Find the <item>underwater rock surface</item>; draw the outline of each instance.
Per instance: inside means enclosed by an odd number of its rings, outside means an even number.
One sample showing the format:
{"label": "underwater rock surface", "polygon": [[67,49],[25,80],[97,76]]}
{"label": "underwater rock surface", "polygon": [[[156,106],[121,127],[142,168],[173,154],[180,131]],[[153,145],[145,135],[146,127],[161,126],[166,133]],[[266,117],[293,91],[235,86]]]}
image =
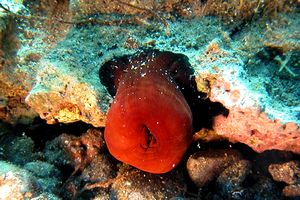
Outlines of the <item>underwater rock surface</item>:
{"label": "underwater rock surface", "polygon": [[[13,68],[14,71],[19,70],[29,75],[25,78],[25,82],[29,82],[26,103],[49,123],[61,122],[68,123],[80,120],[98,127],[105,126],[105,116],[112,98],[101,84],[97,72],[103,63],[115,57],[135,53],[142,47],[154,47],[160,50],[166,50],[186,55],[195,71],[198,90],[205,93],[211,101],[222,103],[229,111],[228,116],[219,115],[213,121],[213,128],[215,134],[227,139],[232,142],[240,142],[248,145],[259,152],[269,149],[278,149],[300,153],[299,106],[299,71],[296,67],[297,64],[293,57],[298,55],[297,51],[299,43],[295,42],[287,48],[287,44],[283,42],[275,46],[270,44],[270,32],[264,33],[268,28],[259,21],[262,27],[256,27],[256,23],[248,25],[256,31],[253,32],[248,28],[231,37],[230,30],[217,19],[212,17],[206,17],[201,19],[181,20],[169,23],[171,35],[166,35],[163,29],[152,29],[151,33],[148,27],[131,25],[121,26],[104,26],[90,25],[67,27],[66,32],[56,37],[56,45],[48,41],[52,47],[39,45],[36,35],[31,43],[42,51],[37,60],[27,59],[21,68]],[[292,22],[284,28],[274,23],[274,32],[283,34],[290,30],[294,30],[297,23],[293,23],[299,14],[293,13],[282,17]],[[19,32],[15,32],[16,38],[23,41],[24,45],[16,49],[21,58],[25,57],[26,41],[30,42]],[[271,61],[268,63],[261,63],[261,53]],[[255,40],[253,33],[260,35],[260,41]],[[277,97],[281,91],[287,93],[281,98]],[[286,84],[292,85],[289,91],[285,90]],[[24,82],[14,83],[21,88]],[[273,80],[265,75],[273,73]],[[5,67],[3,73],[9,77]],[[254,62],[263,67],[254,66]],[[287,66],[293,74],[286,70]],[[291,60],[284,61],[284,57]],[[5,93],[3,99],[8,98]],[[41,30],[35,27],[36,32]],[[289,77],[288,84],[285,80]],[[247,38],[247,45],[244,43]]]}
{"label": "underwater rock surface", "polygon": [[[21,186],[25,185],[33,196],[47,199],[49,194],[64,196],[60,193],[68,191],[65,198],[76,198],[89,199],[95,196],[121,199],[130,197],[140,199],[169,197],[174,198],[188,197],[199,198],[203,194],[207,195],[203,199],[217,199],[228,198],[243,199],[248,198],[257,199],[261,198],[276,199],[299,196],[299,168],[298,157],[291,159],[280,165],[276,162],[266,164],[274,180],[286,182],[278,184],[266,175],[252,174],[254,158],[243,152],[239,152],[233,165],[227,164],[232,161],[223,152],[219,160],[206,155],[201,158],[207,163],[201,161],[194,165],[216,169],[211,173],[206,173],[210,170],[189,165],[187,171],[191,172],[190,178],[197,189],[190,193],[185,174],[187,169],[180,163],[171,176],[167,175],[162,177],[146,174],[122,164],[113,159],[107,151],[102,132],[106,122],[106,115],[114,98],[109,92],[107,87],[102,85],[98,73],[103,64],[116,58],[154,49],[182,54],[188,58],[193,71],[199,95],[199,102],[205,102],[208,110],[213,110],[212,103],[219,103],[226,112],[215,112],[219,114],[194,118],[194,124],[199,124],[200,129],[192,145],[197,145],[196,149],[189,151],[187,157],[203,152],[202,144],[217,140],[226,140],[233,143],[243,143],[257,152],[276,149],[300,154],[300,72],[299,1],[294,0],[273,2],[269,0],[197,1],[163,1],[135,1],[117,0],[113,2],[104,0],[98,1],[83,1],[79,0],[63,1],[14,1],[1,1],[0,16],[0,125],[1,146],[0,150],[1,166],[6,166],[13,172],[17,171],[26,175],[25,180],[17,181]],[[50,127],[59,127],[74,122],[90,127],[83,131],[73,130],[47,133]],[[17,134],[7,130],[2,121],[13,125]],[[25,132],[19,131],[19,124],[26,124],[31,128]],[[40,126],[45,127],[30,137],[26,135]],[[35,123],[38,117],[46,121],[49,125]],[[203,113],[202,109],[193,109],[193,113]],[[207,119],[209,123],[204,126],[201,119]],[[218,150],[213,149],[211,155],[218,154]],[[183,165],[191,163],[183,158]],[[3,182],[4,188],[12,182]],[[100,180],[101,184],[97,186],[96,181]],[[293,177],[286,175],[292,173]],[[2,178],[6,176],[4,171]]]}
{"label": "underwater rock surface", "polygon": [[[28,170],[21,168],[16,165],[2,161],[0,161],[0,168],[1,166],[0,175],[0,188],[1,194],[0,198],[4,200],[15,199],[35,199],[33,198],[42,199],[53,199],[55,200],[60,198],[53,194],[58,188],[59,184],[60,184],[55,176],[55,173],[51,174],[50,173],[52,166],[46,163],[31,163],[31,166],[27,165]],[[41,172],[41,174],[36,174],[31,171],[35,169],[39,168],[37,172]]]}
{"label": "underwater rock surface", "polygon": [[274,180],[279,182],[283,182],[287,184],[284,188],[282,192],[283,195],[289,197],[295,197],[300,196],[300,187],[299,183],[300,175],[300,163],[297,161],[291,161],[289,162],[277,164],[273,164],[269,165],[268,169]]}
{"label": "underwater rock surface", "polygon": [[189,175],[194,183],[199,187],[202,187],[207,184],[221,174],[225,169],[241,160],[241,156],[239,152],[234,150],[217,150],[213,149],[215,150],[207,150],[204,152],[198,152],[190,156],[187,162],[187,168]]}

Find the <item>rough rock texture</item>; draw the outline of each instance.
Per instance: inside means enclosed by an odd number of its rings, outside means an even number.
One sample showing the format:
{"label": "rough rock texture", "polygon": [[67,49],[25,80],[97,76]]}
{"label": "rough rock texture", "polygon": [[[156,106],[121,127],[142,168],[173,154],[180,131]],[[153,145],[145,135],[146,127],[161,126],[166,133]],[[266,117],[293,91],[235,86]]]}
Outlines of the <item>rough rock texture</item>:
{"label": "rough rock texture", "polygon": [[[184,189],[184,177],[182,172],[178,170],[174,170],[169,173],[161,175],[156,175],[144,172],[121,163],[114,159],[108,154],[103,138],[102,133],[96,129],[90,129],[80,137],[63,134],[46,144],[45,153],[47,160],[55,166],[62,167],[72,167],[69,174],[65,173],[66,180],[60,190],[60,195],[65,199],[108,199],[112,198],[119,199],[163,199],[182,196]],[[52,170],[52,173],[56,171]]]}
{"label": "rough rock texture", "polygon": [[265,177],[262,177],[253,185],[254,186],[250,189],[253,195],[251,199],[268,199],[273,200],[282,199],[282,196],[281,196],[279,187],[274,184],[270,178]]}
{"label": "rough rock texture", "polygon": [[283,195],[287,197],[296,197],[296,198],[300,196],[300,185],[298,184],[294,184],[296,185],[289,185],[284,188],[282,192]]}
{"label": "rough rock texture", "polygon": [[115,1],[103,0],[94,1],[90,0],[70,0],[70,9],[74,14],[79,16],[100,13],[118,13],[123,14],[136,15],[136,20],[142,24],[146,22],[145,17],[169,18],[171,13],[175,13],[180,16],[192,18],[196,16],[215,15],[221,16],[223,18],[227,21],[237,19],[242,20],[248,19],[262,11],[269,15],[273,15],[277,11],[281,12],[290,10],[290,8],[293,4],[300,3],[295,0],[283,1],[278,1],[275,6],[271,0],[267,0],[263,2],[257,0],[253,1],[249,0],[238,1],[240,0],[224,1],[219,1],[213,0],[201,1],[187,0],[183,1],[173,0],[166,0],[162,1],[154,0],[141,1],[135,0],[131,1],[125,0],[113,0]]}
{"label": "rough rock texture", "polygon": [[27,104],[34,108],[36,112],[40,113],[40,117],[47,120],[48,123],[54,123],[58,121],[68,123],[78,121],[80,120],[92,124],[97,127],[104,126],[105,117],[99,106],[98,102],[100,102],[98,94],[92,86],[100,83],[95,82],[94,84],[88,84],[86,80],[78,80],[82,75],[75,69],[72,71],[63,67],[61,63],[50,63],[44,60],[40,62],[42,68],[37,75],[37,80],[38,80],[26,98]]}
{"label": "rough rock texture", "polygon": [[272,176],[274,180],[278,181],[282,181],[289,185],[297,183],[299,178],[300,178],[300,163],[297,161],[291,161],[286,163],[280,164],[274,164],[270,165],[268,169]]}
{"label": "rough rock texture", "polygon": [[1,198],[4,199],[9,199],[13,198],[18,199],[33,198],[36,194],[36,190],[35,192],[34,188],[36,184],[36,180],[27,172],[11,164],[6,163],[2,161],[1,162],[1,178],[0,183]]}
{"label": "rough rock texture", "polygon": [[[38,22],[39,16],[20,19],[18,16],[26,16],[30,10],[22,4],[23,1],[15,3],[8,1],[2,3],[5,8],[9,8],[14,14],[5,12],[0,8],[0,29],[2,34],[0,40],[0,61],[0,100],[1,104],[0,109],[0,119],[13,124],[23,123],[26,124],[31,123],[34,118],[38,116],[38,113],[27,104],[25,102],[25,98],[35,82],[34,78],[37,72],[39,60],[49,51],[66,32],[61,30],[60,28],[67,29],[67,25],[60,23],[51,23],[44,20]],[[40,9],[39,12],[41,12],[48,17],[55,17],[56,15],[53,6],[46,9]],[[34,8],[32,8],[32,15],[34,12]],[[40,5],[34,5],[38,7]]]}
{"label": "rough rock texture", "polygon": [[[275,63],[279,69],[278,71],[270,68],[270,66],[263,66],[265,69],[257,69],[249,63],[251,59],[256,61],[259,65],[261,61],[257,58],[235,57],[232,52],[222,48],[217,41],[213,41],[207,47],[204,54],[198,58],[201,65],[205,65],[206,69],[199,69],[199,75],[196,79],[199,91],[208,92],[208,97],[215,102],[221,102],[229,111],[228,116],[219,115],[214,119],[213,128],[216,135],[222,136],[232,142],[241,142],[246,144],[256,151],[261,152],[270,149],[285,150],[300,153],[299,105],[299,80],[299,76],[293,73],[289,75],[289,82],[286,78],[287,75],[283,75],[280,69],[290,61]],[[272,73],[275,78],[268,78],[268,74]],[[260,48],[268,48],[262,44]],[[287,86],[282,86],[286,84],[290,86],[287,91]],[[289,51],[293,51],[294,47],[293,45]],[[295,63],[289,62],[295,68]],[[244,63],[241,59],[245,59]],[[279,94],[281,98],[278,98]]]}
{"label": "rough rock texture", "polygon": [[[73,173],[66,181],[64,185],[61,190],[61,194],[63,198],[67,199],[71,199],[78,198],[86,199],[88,195],[98,196],[99,199],[109,199],[110,193],[109,187],[115,179],[118,168],[113,164],[111,162],[107,156],[102,154],[97,154],[94,158],[90,164],[83,170],[81,174],[77,175]],[[93,187],[93,184],[95,184],[98,186]],[[80,191],[84,191],[81,195]]]}
{"label": "rough rock texture", "polygon": [[210,150],[196,153],[190,156],[187,162],[187,170],[189,175],[192,180],[198,187],[202,187],[210,182],[217,177],[228,167],[238,161],[241,160],[241,156],[239,152],[234,150],[220,150],[216,149],[212,150],[213,149]]}
{"label": "rough rock texture", "polygon": [[[152,175],[138,170],[117,161],[109,154],[103,141],[103,136],[99,130],[88,126],[81,128],[83,123],[67,124],[46,125],[41,120],[42,130],[37,123],[22,133],[33,136],[36,145],[44,151],[39,153],[40,157],[36,157],[36,148],[33,148],[31,139],[24,136],[17,136],[11,133],[20,131],[20,127],[9,128],[3,125],[1,130],[3,135],[0,139],[0,146],[6,151],[0,150],[0,159],[8,159],[12,162],[19,163],[19,168],[34,177],[35,182],[42,194],[38,193],[37,197],[44,199],[53,199],[56,195],[64,199],[108,199],[112,198],[121,199],[135,198],[142,199],[163,199],[167,198],[182,199],[226,199],[230,198],[238,200],[251,199],[285,199],[281,196],[282,185],[266,177],[262,171],[256,173],[257,169],[266,168],[272,163],[284,162],[288,160],[294,160],[298,157],[289,152],[275,151],[270,151],[259,154],[252,151],[244,145],[242,153],[246,152],[245,155],[249,161],[244,160],[236,150],[218,150],[212,148],[208,151],[204,146],[212,144],[203,144],[198,161],[194,158],[193,162],[199,164],[192,166],[194,171],[205,177],[207,172],[208,176],[213,174],[213,180],[201,188],[195,188],[184,174],[186,170],[182,164],[171,172],[163,175]],[[44,147],[42,140],[35,138],[42,134],[51,136]],[[295,185],[283,189],[296,196],[297,189]],[[229,144],[216,143],[220,149]],[[9,150],[15,154],[16,159],[8,155]],[[230,145],[229,147],[235,149],[237,145]],[[224,169],[220,174],[218,170]],[[53,134],[57,135],[55,140]]]}
{"label": "rough rock texture", "polygon": [[44,180],[42,184],[42,179],[38,179],[28,171],[20,168],[12,164],[7,163],[3,161],[0,161],[0,187],[1,199],[5,200],[16,199],[31,199],[35,198],[40,199],[40,198],[47,199],[55,199],[53,200],[60,199],[53,194],[45,192],[40,192],[44,189],[48,188],[49,183],[55,184],[57,180]]}
{"label": "rough rock texture", "polygon": [[[112,186],[112,194],[118,199],[170,199],[178,197],[178,198],[182,195],[183,189],[182,191],[183,185],[183,176],[180,172],[176,171],[163,175],[155,175],[143,172],[136,170],[126,170],[122,176],[122,181],[116,181]],[[120,169],[120,173],[122,173],[123,169]]]}
{"label": "rough rock texture", "polygon": [[[200,151],[190,156],[187,162],[187,169],[190,177],[197,186],[201,186],[198,190],[196,197],[202,199],[233,199],[237,200],[252,199],[270,199],[274,200],[279,199],[285,199],[285,196],[297,198],[298,193],[298,185],[296,184],[289,185],[284,188],[281,195],[282,186],[271,179],[267,168],[270,164],[269,171],[272,167],[272,175],[281,180],[286,180],[290,182],[298,181],[296,176],[297,170],[294,161],[281,164],[275,164],[273,163],[283,162],[288,159],[294,159],[285,152],[274,150],[259,154],[255,153],[252,151],[247,153],[247,160],[241,157],[237,150],[216,149],[212,148],[208,151]],[[242,152],[246,152],[244,148]],[[292,167],[295,171],[291,170]]]}
{"label": "rough rock texture", "polygon": [[[27,124],[31,122],[33,118],[37,116],[37,113],[25,103],[25,97],[27,94],[28,90],[24,89],[21,85],[20,87],[20,83],[21,82],[17,83],[11,79],[17,78],[12,76],[10,78],[6,77],[5,76],[2,72],[3,68],[0,66],[1,71],[0,76],[0,118],[4,121],[14,124],[21,123]],[[13,72],[7,72],[6,70],[6,75]]]}
{"label": "rough rock texture", "polygon": [[246,178],[250,173],[251,165],[250,161],[246,160],[241,160],[237,162],[226,168],[218,177],[216,181],[217,186],[220,190],[220,192],[224,198],[229,199],[246,199],[248,194],[247,195],[248,191],[243,186],[243,184]]}
{"label": "rough rock texture", "polygon": [[74,167],[74,172],[75,174],[78,170],[82,171],[85,167],[95,160],[95,158],[99,153],[102,148],[103,151],[104,145],[104,141],[102,132],[96,129],[90,129],[85,133],[83,133],[80,137],[76,137],[72,135],[63,134],[58,137],[57,139],[59,140],[60,144],[68,156]]}
{"label": "rough rock texture", "polygon": [[34,141],[30,138],[26,136],[15,136],[11,134],[13,133],[8,133],[8,134],[2,137],[0,141],[2,156],[3,159],[8,160],[13,163],[17,165],[21,165],[21,166],[27,163],[27,162],[31,162],[41,157],[39,153],[34,151]]}
{"label": "rough rock texture", "polygon": [[1,176],[0,185],[0,199],[31,199],[35,198],[50,199],[58,199],[57,195],[61,184],[61,173],[55,166],[44,161],[42,152],[38,152],[36,146],[38,145],[29,137],[25,136],[25,129],[22,133],[23,136],[18,135],[20,131],[20,127],[16,128],[3,123],[1,123],[0,152],[0,178]]}
{"label": "rough rock texture", "polygon": [[41,189],[45,192],[53,193],[58,194],[59,188],[60,190],[61,182],[59,181],[61,178],[61,174],[59,170],[54,166],[46,162],[40,161],[37,161],[33,162],[29,162],[24,165],[24,169],[25,169],[32,173],[36,178],[37,183]]}
{"label": "rough rock texture", "polygon": [[279,164],[271,164],[268,169],[274,180],[286,183],[289,186],[285,186],[282,192],[283,195],[289,197],[295,197],[300,196],[300,183],[299,185],[300,179],[300,163],[297,161],[292,161],[288,162]]}
{"label": "rough rock texture", "polygon": [[74,169],[73,174],[78,172],[82,172],[91,162],[101,158],[96,159],[100,152],[102,152],[104,148],[106,148],[104,141],[102,132],[97,129],[88,129],[85,133],[81,133],[80,132],[81,136],[77,137],[71,134],[62,133],[57,137],[50,141],[46,143],[44,151],[45,156],[48,162],[57,166],[68,165],[72,166]]}
{"label": "rough rock texture", "polygon": [[[112,98],[100,83],[98,72],[100,65],[116,56],[135,53],[141,47],[154,47],[160,50],[166,50],[185,54],[190,60],[191,66],[194,68],[199,91],[205,92],[211,101],[222,103],[230,112],[227,117],[221,115],[212,120],[214,133],[233,142],[245,143],[258,152],[270,149],[288,150],[300,154],[299,83],[299,45],[297,1],[281,1],[276,5],[269,1],[233,1],[229,3],[225,1],[219,4],[212,0],[197,4],[190,1],[184,5],[175,1],[167,1],[161,6],[150,0],[143,4],[139,1],[130,1],[131,5],[122,1],[117,1],[111,4],[103,1],[108,7],[96,5],[94,1],[42,1],[37,2],[27,2],[14,14],[1,10],[6,14],[1,19],[1,50],[0,118],[11,123],[28,122],[38,115],[49,123],[83,121],[96,127],[105,126],[105,116]],[[217,17],[207,17],[179,20],[154,10],[163,11],[189,17],[215,14],[221,16],[227,25]],[[106,13],[113,11],[122,11],[117,14],[101,15],[99,11]],[[134,14],[121,17],[120,13]],[[14,8],[11,4],[4,4],[9,8]],[[236,18],[236,23],[227,23]]]}

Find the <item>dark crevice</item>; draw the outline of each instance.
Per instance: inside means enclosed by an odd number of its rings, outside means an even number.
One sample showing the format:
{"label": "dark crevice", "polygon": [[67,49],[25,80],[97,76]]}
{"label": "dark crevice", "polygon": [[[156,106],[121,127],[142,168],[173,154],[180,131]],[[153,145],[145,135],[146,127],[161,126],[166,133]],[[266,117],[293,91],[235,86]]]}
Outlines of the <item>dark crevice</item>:
{"label": "dark crevice", "polygon": [[240,33],[242,32],[240,31],[243,31],[248,24],[248,21],[242,21],[238,24],[234,24],[230,25],[233,26],[229,28],[229,37],[232,39]]}
{"label": "dark crevice", "polygon": [[81,134],[86,132],[88,129],[92,127],[92,126],[83,122],[77,122],[66,124],[61,123],[53,124],[48,124],[43,120],[39,118],[36,118],[32,124],[30,126],[26,125],[19,124],[14,127],[14,133],[17,135],[25,135],[29,137],[34,141],[36,150],[43,150],[47,141],[50,141],[57,137],[63,133],[71,134],[76,136],[80,136]]}

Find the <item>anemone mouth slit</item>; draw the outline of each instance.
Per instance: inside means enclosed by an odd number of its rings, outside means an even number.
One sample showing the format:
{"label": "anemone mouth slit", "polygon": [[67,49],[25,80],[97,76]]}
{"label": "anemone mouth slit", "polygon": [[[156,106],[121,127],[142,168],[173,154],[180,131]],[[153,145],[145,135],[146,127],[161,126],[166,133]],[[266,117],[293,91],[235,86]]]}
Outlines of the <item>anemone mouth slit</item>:
{"label": "anemone mouth slit", "polygon": [[155,137],[151,132],[147,126],[145,125],[143,125],[143,134],[145,134],[146,140],[145,144],[141,144],[141,147],[145,149],[154,148],[156,145],[157,147],[158,142],[157,144],[157,139]]}

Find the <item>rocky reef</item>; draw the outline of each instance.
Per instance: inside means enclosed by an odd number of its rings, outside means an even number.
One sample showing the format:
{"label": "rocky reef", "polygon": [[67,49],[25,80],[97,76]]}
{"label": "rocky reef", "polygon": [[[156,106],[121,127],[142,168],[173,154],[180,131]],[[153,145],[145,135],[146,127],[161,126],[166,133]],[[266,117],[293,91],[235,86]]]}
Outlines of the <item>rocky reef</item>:
{"label": "rocky reef", "polygon": [[[0,191],[7,187],[15,191],[16,198],[27,197],[60,198],[107,199],[113,197],[119,199],[155,199],[172,198],[241,199],[261,198],[267,194],[273,199],[299,196],[299,168],[300,140],[300,72],[299,1],[268,0],[196,1],[155,0],[145,1],[106,0],[90,1],[73,0],[51,1],[46,0],[32,1],[21,1],[5,0],[0,3],[0,82],[1,164],[4,168],[1,172]],[[169,174],[157,176],[123,165],[110,156],[103,138],[106,116],[114,97],[99,75],[99,69],[106,63],[126,55],[131,55],[153,49],[160,51],[166,51],[185,56],[191,69],[196,91],[192,94],[179,87],[188,100],[193,116],[194,135],[192,144],[181,164]],[[270,155],[279,155],[279,159],[274,159],[259,169],[253,166],[270,151]],[[16,181],[20,187],[11,187],[12,181]],[[293,177],[286,175],[291,171],[295,173]],[[215,146],[219,141],[224,149]],[[278,193],[263,192],[275,189]],[[62,190],[68,191],[64,196],[60,195]],[[64,171],[68,171],[65,176],[60,174]],[[277,184],[281,181],[288,185]],[[54,132],[48,133],[45,128]],[[276,183],[270,178],[269,172]],[[11,178],[5,181],[6,176]]]}

